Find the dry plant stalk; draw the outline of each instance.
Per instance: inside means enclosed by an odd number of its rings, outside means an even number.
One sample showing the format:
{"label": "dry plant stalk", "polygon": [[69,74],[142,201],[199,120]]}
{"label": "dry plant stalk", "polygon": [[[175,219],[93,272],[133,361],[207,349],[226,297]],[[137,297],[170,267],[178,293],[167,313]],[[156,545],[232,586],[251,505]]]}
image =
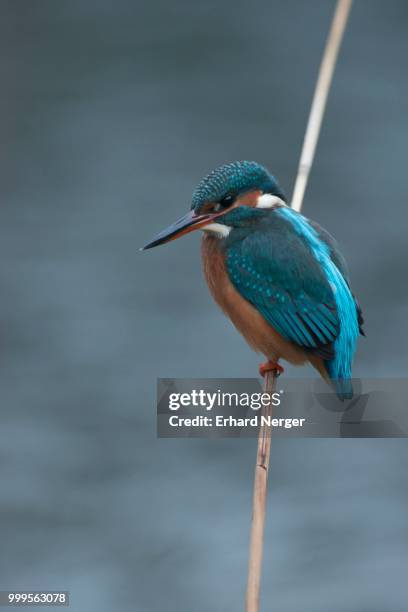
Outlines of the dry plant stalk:
{"label": "dry plant stalk", "polygon": [[[258,446],[254,481],[252,525],[250,539],[250,550],[246,599],[246,612],[259,611],[260,584],[263,552],[263,540],[267,491],[267,486],[271,441],[271,427],[263,423],[260,428],[258,439]],[[272,395],[275,387],[276,377],[276,371],[268,371],[265,376],[265,392]],[[267,406],[262,406],[261,413],[261,417],[272,417],[272,396],[271,400]]]}
{"label": "dry plant stalk", "polygon": [[[297,211],[301,210],[305,191],[313,161],[334,70],[338,54],[350,11],[352,0],[338,0],[320,67],[299,163],[291,207]],[[245,612],[259,612],[260,590],[263,550],[263,545],[269,464],[271,441],[271,426],[262,425],[259,432],[257,456],[254,485],[252,523],[251,529],[247,587]],[[275,386],[276,378],[276,372],[267,372],[265,379],[265,392],[272,394]],[[272,416],[272,400],[269,405],[262,409],[261,416]]]}
{"label": "dry plant stalk", "polygon": [[301,210],[304,196],[317,145],[330,87],[338,55],[353,0],[338,0],[322,59],[317,80],[301,153],[291,206],[297,211]]}

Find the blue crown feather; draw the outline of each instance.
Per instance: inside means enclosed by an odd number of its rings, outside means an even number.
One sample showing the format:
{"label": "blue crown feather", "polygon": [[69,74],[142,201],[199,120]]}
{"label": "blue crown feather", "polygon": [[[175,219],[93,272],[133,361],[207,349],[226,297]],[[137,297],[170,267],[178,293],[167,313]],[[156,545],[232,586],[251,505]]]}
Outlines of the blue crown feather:
{"label": "blue crown feather", "polygon": [[192,209],[197,209],[207,202],[217,202],[229,194],[236,195],[253,190],[260,190],[264,192],[273,194],[285,200],[285,196],[274,177],[261,165],[256,162],[250,161],[238,161],[223,165],[214,170],[200,181],[193,194],[192,199]]}

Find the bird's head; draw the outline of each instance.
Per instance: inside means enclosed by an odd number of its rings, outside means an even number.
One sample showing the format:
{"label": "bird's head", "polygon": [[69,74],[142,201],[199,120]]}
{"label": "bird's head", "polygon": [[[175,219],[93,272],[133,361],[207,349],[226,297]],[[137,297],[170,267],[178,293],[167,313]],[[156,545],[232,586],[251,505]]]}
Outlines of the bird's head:
{"label": "bird's head", "polygon": [[173,224],[158,234],[144,249],[148,249],[173,240],[185,234],[198,229],[215,233],[222,237],[227,235],[234,224],[234,220],[236,209],[241,207],[260,208],[271,208],[285,205],[285,197],[276,180],[265,168],[256,162],[244,161],[238,161],[221,166],[214,170],[200,181],[193,193],[191,208],[189,212]]}

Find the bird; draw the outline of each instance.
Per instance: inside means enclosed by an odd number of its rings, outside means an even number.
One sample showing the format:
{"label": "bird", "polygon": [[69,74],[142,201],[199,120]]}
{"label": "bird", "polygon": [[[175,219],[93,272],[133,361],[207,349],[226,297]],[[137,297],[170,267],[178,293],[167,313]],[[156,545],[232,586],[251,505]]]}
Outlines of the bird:
{"label": "bird", "polygon": [[364,335],[362,311],[351,289],[347,265],[335,239],[324,228],[290,207],[284,193],[273,175],[262,165],[253,161],[235,161],[216,168],[199,182],[193,193],[190,211],[156,236],[141,250],[146,250],[168,242],[196,230],[202,230],[202,259],[204,275],[213,298],[252,348],[267,359],[258,367],[262,377],[269,371],[282,374],[281,358],[294,365],[311,364],[325,381],[333,387],[341,401],[353,398],[352,375],[352,364],[359,334]]}

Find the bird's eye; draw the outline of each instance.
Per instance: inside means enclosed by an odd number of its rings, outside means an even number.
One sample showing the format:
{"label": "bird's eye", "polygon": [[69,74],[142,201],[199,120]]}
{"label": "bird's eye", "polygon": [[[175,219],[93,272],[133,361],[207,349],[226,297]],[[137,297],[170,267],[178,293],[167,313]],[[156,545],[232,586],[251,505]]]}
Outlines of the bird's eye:
{"label": "bird's eye", "polygon": [[224,209],[229,207],[233,202],[234,200],[234,196],[232,195],[227,195],[218,202],[215,204],[214,208],[217,212]]}

